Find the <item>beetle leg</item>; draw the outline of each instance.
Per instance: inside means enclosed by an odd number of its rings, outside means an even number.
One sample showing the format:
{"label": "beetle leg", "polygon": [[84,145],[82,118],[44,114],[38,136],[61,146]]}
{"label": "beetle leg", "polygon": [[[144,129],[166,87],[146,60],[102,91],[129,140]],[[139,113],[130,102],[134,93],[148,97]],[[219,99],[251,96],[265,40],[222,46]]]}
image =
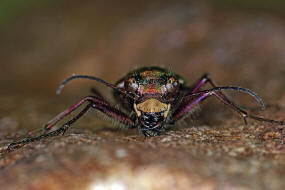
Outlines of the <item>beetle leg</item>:
{"label": "beetle leg", "polygon": [[98,102],[93,102],[92,107],[93,108],[98,110],[102,112],[108,116],[116,119],[121,123],[131,128],[135,125],[135,123],[132,118],[131,118],[127,115],[121,111],[115,108],[108,104],[96,103]]}
{"label": "beetle leg", "polygon": [[180,107],[177,108],[173,114],[173,118],[175,122],[176,121],[183,117],[188,111],[192,109],[200,102],[209,97],[213,95],[217,98],[223,103],[231,108],[238,113],[244,118],[244,122],[247,123],[245,118],[249,116],[247,112],[243,110],[238,107],[231,101],[226,98],[219,93],[214,91],[209,91],[211,92],[204,92],[198,95],[193,96],[188,102],[186,102],[182,103]]}
{"label": "beetle leg", "polygon": [[[249,118],[263,122],[267,122],[269,123],[281,125],[285,125],[285,121],[281,121],[264,118],[249,114],[248,113],[237,106],[231,101],[222,97],[219,93],[215,92],[222,89],[222,88],[227,89],[239,88],[237,87],[219,87],[211,89],[205,91],[201,91],[195,94],[190,95],[186,98],[190,101],[182,103],[174,112],[172,118],[174,122],[182,118],[186,113],[192,109],[200,102],[213,95],[217,98],[223,103],[231,108],[238,113],[243,117],[245,124],[246,122],[246,118]],[[251,93],[249,93],[257,99],[260,104],[261,104],[263,108],[264,106],[263,102],[260,102],[261,99],[257,96]],[[243,89],[243,91],[248,93],[249,92],[247,89]],[[242,91],[242,87],[241,89],[237,89],[237,90]]]}
{"label": "beetle leg", "polygon": [[117,119],[123,123],[126,124],[131,124],[133,123],[131,119],[125,114],[118,110],[114,108],[108,103],[107,102],[96,97],[91,96],[87,96],[68,109],[58,115],[53,119],[46,124],[44,128],[47,130],[51,129],[54,126],[61,120],[65,117],[70,114],[84,103],[86,102],[90,102],[93,103],[92,107],[97,109],[106,114]]}
{"label": "beetle leg", "polygon": [[63,126],[56,130],[45,134],[40,135],[40,136],[29,138],[16,142],[10,143],[7,149],[9,151],[14,148],[20,146],[18,145],[22,145],[36,141],[38,141],[44,138],[60,135],[58,134],[64,134],[69,127],[89,110],[92,104],[88,104],[80,113],[70,120],[63,125]]}
{"label": "beetle leg", "polygon": [[[195,86],[191,89],[190,93],[195,93],[200,91],[201,87],[208,83],[210,84],[210,86],[214,88],[217,87],[213,81],[206,72],[199,80]],[[240,108],[239,104],[237,104],[231,100],[222,92],[216,92],[216,97],[222,101],[223,103],[227,102],[227,105],[229,105],[235,110],[239,113],[242,114],[246,113],[245,111]],[[246,120],[243,116],[245,125],[247,125],[247,121]],[[246,106],[243,107],[247,108]]]}
{"label": "beetle leg", "polygon": [[[190,93],[194,93],[199,92],[201,87],[208,83],[209,83],[211,87],[215,88],[217,87],[213,81],[209,76],[207,73],[203,75],[202,76],[198,82],[193,88],[194,89],[191,89]],[[215,92],[217,93],[225,99],[229,100],[227,101],[232,101],[222,92]]]}
{"label": "beetle leg", "polygon": [[[214,88],[217,87],[213,81],[209,76],[207,73],[203,75],[202,76],[197,83],[190,91],[190,93],[194,93],[199,91],[202,86],[208,83]],[[244,109],[254,111],[258,111],[263,110],[259,107],[249,107],[245,105],[236,103],[232,101],[233,105],[234,104],[238,107]],[[228,99],[230,102],[231,100],[222,92],[216,92],[218,93],[226,99]],[[266,107],[276,107],[278,110],[278,105],[271,104],[267,104]],[[189,94],[189,91],[188,92]]]}
{"label": "beetle leg", "polygon": [[82,99],[74,105],[59,114],[47,123],[46,124],[44,127],[44,128],[46,131],[49,130],[65,117],[70,114],[75,110],[78,108],[87,101],[90,101],[90,97],[89,96]]}
{"label": "beetle leg", "polygon": [[[193,88],[194,89],[191,89],[190,93],[194,93],[199,92],[201,87],[208,83],[214,88],[217,87],[213,81],[209,76],[207,73],[203,75],[202,76],[198,82]],[[227,101],[232,101],[222,92],[215,92],[217,93],[225,99],[229,100]],[[232,102],[232,103],[236,104],[233,102]]]}
{"label": "beetle leg", "polygon": [[107,115],[116,119],[120,122],[126,125],[133,125],[133,120],[128,116],[124,113],[117,109],[112,107],[109,103],[96,97],[92,96],[87,96],[68,109],[61,113],[49,122],[46,124],[45,129],[47,129],[48,130],[65,117],[70,114],[84,103],[86,102],[90,102],[92,106],[92,108],[96,109],[106,114]]}
{"label": "beetle leg", "polygon": [[36,137],[24,139],[24,140],[12,143],[8,146],[7,150],[11,150],[13,147],[32,142],[40,140],[44,138],[60,135],[58,134],[64,134],[67,129],[76,121],[82,116],[91,108],[97,109],[98,110],[102,112],[108,116],[116,119],[123,124],[132,127],[134,124],[133,120],[130,118],[124,113],[113,107],[108,103],[95,97],[91,96],[87,96],[78,102],[73,106],[61,113],[48,123],[45,128],[48,130],[50,129],[57,123],[65,117],[81,106],[81,105],[86,102],[90,102],[89,103],[80,113],[70,120],[63,125],[63,126],[56,130]]}
{"label": "beetle leg", "polygon": [[216,86],[213,82],[209,77],[208,74],[206,74],[202,75],[202,76],[197,83],[190,91],[190,93],[194,93],[199,91],[202,86],[209,82],[212,87],[216,87]]}

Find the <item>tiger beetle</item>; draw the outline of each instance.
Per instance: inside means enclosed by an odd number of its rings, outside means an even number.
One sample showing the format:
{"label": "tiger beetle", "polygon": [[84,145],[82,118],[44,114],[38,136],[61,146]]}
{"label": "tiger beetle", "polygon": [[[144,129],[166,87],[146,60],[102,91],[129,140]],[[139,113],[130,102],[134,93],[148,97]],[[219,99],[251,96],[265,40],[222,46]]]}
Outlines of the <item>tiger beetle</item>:
{"label": "tiger beetle", "polygon": [[[261,98],[251,90],[244,88],[232,86],[226,86],[218,87],[207,74],[203,75],[197,83],[190,87],[181,76],[163,68],[157,67],[143,67],[130,72],[121,79],[114,85],[94,76],[80,75],[75,75],[65,80],[58,88],[57,95],[69,81],[76,79],[87,79],[94,80],[107,86],[113,89],[113,93],[114,97],[119,103],[123,109],[122,111],[110,105],[98,92],[94,90],[95,95],[86,97],[58,115],[44,126],[45,131],[42,135],[12,143],[8,146],[8,150],[24,144],[36,141],[48,137],[56,136],[60,134],[64,134],[68,128],[88,111],[92,108],[101,112],[117,121],[128,128],[137,128],[146,137],[156,136],[165,130],[167,126],[171,126],[183,118],[192,113],[195,108],[201,102],[209,97],[213,96],[237,113],[244,119],[245,124],[247,123],[246,118],[250,118],[259,121],[282,125],[285,125],[285,121],[278,121],[259,117],[249,114],[240,106],[229,99],[222,91],[227,90],[231,90],[246,93],[254,97],[261,107],[262,110],[266,108]],[[77,115],[57,129],[51,132],[47,132],[64,118],[87,102],[87,105]],[[201,89],[205,84],[209,84],[212,88],[205,90]]]}

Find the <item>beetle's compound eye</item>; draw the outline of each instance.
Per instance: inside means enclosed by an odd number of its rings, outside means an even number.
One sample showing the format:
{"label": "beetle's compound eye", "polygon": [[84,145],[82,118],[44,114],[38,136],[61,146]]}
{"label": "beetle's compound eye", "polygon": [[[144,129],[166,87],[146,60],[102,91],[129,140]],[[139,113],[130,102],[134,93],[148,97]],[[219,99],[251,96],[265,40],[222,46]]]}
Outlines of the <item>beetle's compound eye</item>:
{"label": "beetle's compound eye", "polygon": [[128,91],[133,91],[134,92],[138,89],[139,85],[138,84],[134,78],[130,78],[127,83],[127,87],[126,87]]}
{"label": "beetle's compound eye", "polygon": [[176,90],[178,86],[178,81],[174,78],[172,77],[167,81],[166,88],[168,92],[172,92]]}

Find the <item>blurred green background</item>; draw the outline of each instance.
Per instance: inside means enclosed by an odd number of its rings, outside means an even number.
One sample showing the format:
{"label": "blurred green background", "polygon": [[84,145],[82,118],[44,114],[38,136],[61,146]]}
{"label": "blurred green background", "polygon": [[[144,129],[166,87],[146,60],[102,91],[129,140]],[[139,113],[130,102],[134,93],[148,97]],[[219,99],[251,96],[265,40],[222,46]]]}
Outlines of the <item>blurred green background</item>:
{"label": "blurred green background", "polygon": [[7,0],[1,0],[0,3],[0,28],[2,27],[6,24],[10,22],[14,22],[12,21],[26,12],[24,11],[29,11],[29,10],[40,6],[44,6],[48,4],[57,2],[59,1],[51,0]]}
{"label": "blurred green background", "polygon": [[[2,27],[6,24],[13,21],[15,19],[23,14],[24,12],[37,7],[49,5],[48,4],[58,3],[62,0],[19,0],[1,0],[0,3],[0,28]],[[281,0],[249,0],[251,1],[243,0],[208,0],[220,5],[227,6],[242,8],[265,9],[263,10],[277,11],[283,14],[284,10],[285,1]]]}

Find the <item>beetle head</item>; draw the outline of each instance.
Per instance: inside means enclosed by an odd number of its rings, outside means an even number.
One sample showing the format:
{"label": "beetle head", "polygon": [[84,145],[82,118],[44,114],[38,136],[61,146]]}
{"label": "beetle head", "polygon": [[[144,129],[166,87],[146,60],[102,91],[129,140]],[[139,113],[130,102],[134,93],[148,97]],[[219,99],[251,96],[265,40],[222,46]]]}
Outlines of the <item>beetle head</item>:
{"label": "beetle head", "polygon": [[136,102],[139,101],[140,103],[143,99],[147,99],[150,97],[154,97],[162,102],[172,102],[176,98],[179,91],[180,87],[184,85],[184,81],[179,76],[164,70],[160,70],[153,68],[144,68],[144,70],[141,70],[131,73],[121,80],[116,84],[117,88],[118,88],[133,96]]}
{"label": "beetle head", "polygon": [[133,110],[134,110],[138,119],[141,130],[146,136],[154,136],[158,134],[162,129],[166,121],[169,116],[170,110],[178,96],[181,88],[184,84],[184,80],[180,76],[173,73],[167,70],[155,67],[148,67],[136,70],[130,73],[124,78],[117,83],[116,86],[134,97],[130,102],[133,106]]}
{"label": "beetle head", "polygon": [[147,69],[132,74],[125,78],[122,82],[118,84],[123,88],[129,93],[133,94],[136,98],[133,103],[133,107],[138,119],[142,132],[147,136],[154,136],[158,134],[162,129],[166,120],[167,120],[172,104],[179,93],[179,88],[180,84],[177,76],[165,71],[152,69]]}

